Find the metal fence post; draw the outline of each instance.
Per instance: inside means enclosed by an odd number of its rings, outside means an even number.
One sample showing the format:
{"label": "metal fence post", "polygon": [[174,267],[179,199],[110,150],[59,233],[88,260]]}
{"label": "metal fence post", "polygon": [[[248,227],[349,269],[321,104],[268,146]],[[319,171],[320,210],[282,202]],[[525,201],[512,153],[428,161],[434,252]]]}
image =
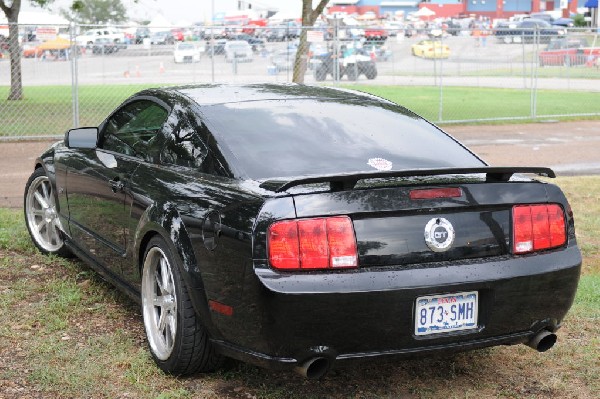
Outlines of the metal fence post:
{"label": "metal fence post", "polygon": [[[441,58],[440,59],[440,64],[439,87],[439,103],[438,120],[440,123],[443,119],[443,67],[444,61],[443,57]],[[440,50],[443,54],[444,45],[443,36],[443,33],[440,38]]]}
{"label": "metal fence post", "polygon": [[76,42],[76,30],[77,26],[72,22],[69,27],[71,47],[70,48],[70,57],[72,93],[72,102],[73,124],[73,128],[79,127],[80,120],[79,115],[78,81],[78,62],[79,50],[78,46]]}
{"label": "metal fence post", "polygon": [[535,56],[539,53],[539,49],[540,33],[537,26],[533,31],[533,41],[534,49],[532,58],[531,63],[531,97],[530,104],[531,108],[530,113],[530,117],[535,120],[537,111],[537,95],[538,71]]}

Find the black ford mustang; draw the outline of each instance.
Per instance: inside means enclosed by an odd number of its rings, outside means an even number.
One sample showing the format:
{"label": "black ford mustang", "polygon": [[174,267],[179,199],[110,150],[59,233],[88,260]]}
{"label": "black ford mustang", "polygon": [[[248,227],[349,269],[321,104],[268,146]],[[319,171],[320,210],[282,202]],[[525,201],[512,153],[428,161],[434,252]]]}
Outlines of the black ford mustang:
{"label": "black ford mustang", "polygon": [[72,129],[36,161],[35,169],[26,186],[24,201],[26,224],[37,247],[44,253],[78,256],[141,303],[150,352],[161,369],[176,375],[215,370],[227,356],[275,369],[296,369],[308,377],[322,377],[332,366],[357,359],[415,355],[471,349],[495,345],[525,343],[543,352],[556,342],[556,332],[573,301],[581,266],[571,207],[557,186],[525,177],[528,172],[553,177],[551,169],[491,167],[450,136],[403,107],[369,95],[343,90],[293,85],[211,85],[146,90],[130,97],[97,128]]}

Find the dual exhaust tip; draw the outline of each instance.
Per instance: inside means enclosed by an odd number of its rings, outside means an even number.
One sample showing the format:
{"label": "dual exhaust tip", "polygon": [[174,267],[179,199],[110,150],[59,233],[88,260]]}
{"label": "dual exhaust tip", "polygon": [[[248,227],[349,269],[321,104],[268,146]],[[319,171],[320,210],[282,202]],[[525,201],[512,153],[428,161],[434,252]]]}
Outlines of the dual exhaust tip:
{"label": "dual exhaust tip", "polygon": [[[314,357],[295,367],[295,371],[306,378],[311,379],[319,379],[325,376],[329,371],[331,367],[331,360],[325,357]],[[547,330],[543,330],[539,332],[528,341],[526,345],[540,352],[544,352],[552,348],[557,341],[557,335]]]}

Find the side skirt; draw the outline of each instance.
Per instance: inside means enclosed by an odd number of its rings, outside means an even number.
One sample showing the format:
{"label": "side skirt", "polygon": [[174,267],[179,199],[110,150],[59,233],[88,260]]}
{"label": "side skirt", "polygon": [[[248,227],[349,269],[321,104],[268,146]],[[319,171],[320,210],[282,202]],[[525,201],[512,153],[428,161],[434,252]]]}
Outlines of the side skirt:
{"label": "side skirt", "polygon": [[70,250],[80,259],[86,263],[104,279],[115,286],[135,302],[141,305],[141,293],[126,283],[119,277],[107,269],[72,242],[72,241],[68,239],[64,242]]}

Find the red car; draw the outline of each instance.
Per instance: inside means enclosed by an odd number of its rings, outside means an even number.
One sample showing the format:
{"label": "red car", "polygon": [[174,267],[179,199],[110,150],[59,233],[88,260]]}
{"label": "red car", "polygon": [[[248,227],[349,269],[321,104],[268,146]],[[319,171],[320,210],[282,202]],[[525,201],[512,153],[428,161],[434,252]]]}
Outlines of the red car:
{"label": "red car", "polygon": [[184,41],[184,35],[183,30],[175,28],[170,30],[172,31],[171,32],[176,41]]}
{"label": "red car", "polygon": [[552,40],[548,45],[547,49],[539,53],[539,66],[560,66],[583,65],[600,57],[600,48],[596,47],[589,47],[586,39],[582,38],[574,39],[568,39],[564,38],[562,39]]}
{"label": "red car", "polygon": [[388,32],[384,29],[380,27],[369,27],[371,28],[366,28],[364,31],[364,35],[366,40],[377,40],[384,41],[386,40],[388,36]]}

